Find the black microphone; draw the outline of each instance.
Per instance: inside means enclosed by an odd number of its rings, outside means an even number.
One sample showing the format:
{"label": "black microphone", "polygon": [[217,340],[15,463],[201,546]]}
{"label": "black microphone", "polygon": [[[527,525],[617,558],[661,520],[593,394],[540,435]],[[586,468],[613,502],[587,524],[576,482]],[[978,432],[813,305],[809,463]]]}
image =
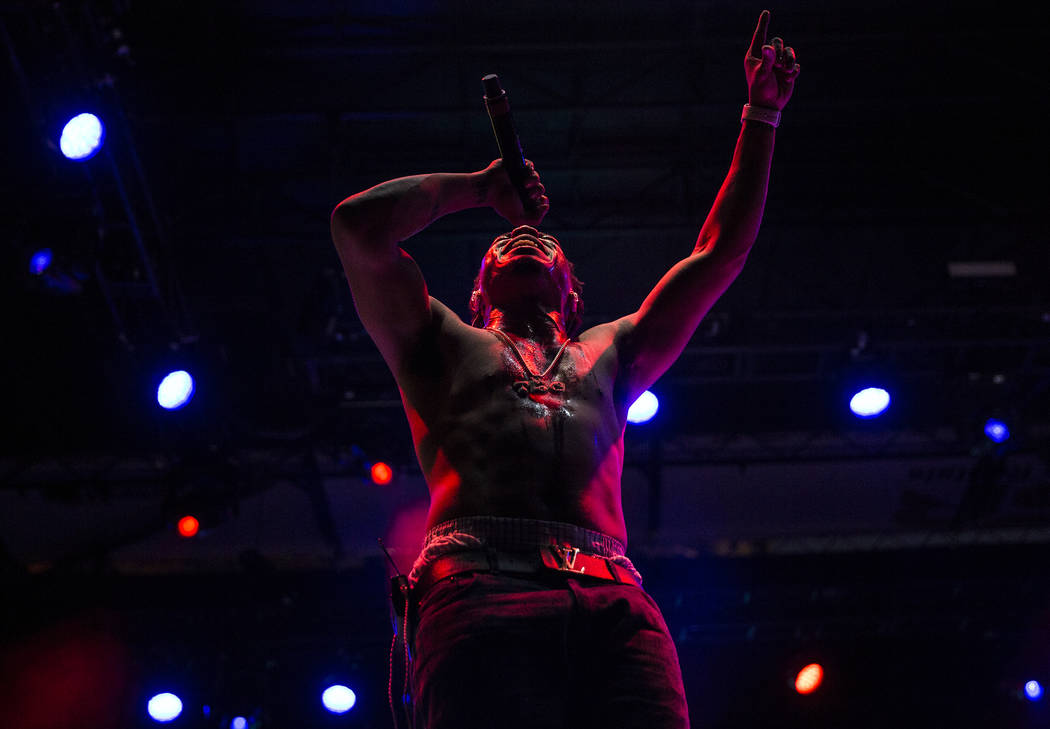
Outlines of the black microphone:
{"label": "black microphone", "polygon": [[483,76],[484,101],[498,145],[505,169],[526,211],[534,211],[536,207],[524,185],[528,175],[520,142],[515,129],[506,92],[501,86],[498,76],[494,74]]}

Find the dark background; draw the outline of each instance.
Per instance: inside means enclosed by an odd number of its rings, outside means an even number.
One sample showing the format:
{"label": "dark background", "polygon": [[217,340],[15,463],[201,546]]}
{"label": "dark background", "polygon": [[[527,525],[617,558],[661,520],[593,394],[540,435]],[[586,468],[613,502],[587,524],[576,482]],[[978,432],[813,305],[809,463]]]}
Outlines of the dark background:
{"label": "dark background", "polygon": [[[385,564],[374,539],[384,536],[404,569],[415,555],[426,498],[394,383],[356,317],[326,226],[331,207],[351,193],[402,174],[481,169],[497,152],[481,102],[480,77],[498,72],[508,92],[526,155],[536,163],[553,204],[543,228],[559,237],[583,281],[588,324],[631,312],[667,268],[687,254],[728,166],[746,93],[741,63],[761,7],[729,2],[180,2],[7,2],[0,11],[5,45],[3,223],[5,436],[0,447],[0,576],[5,726],[140,726],[145,699],[159,686],[179,686],[188,705],[179,726],[217,726],[239,712],[262,726],[387,726]],[[628,428],[624,499],[633,555],[676,636],[695,726],[1046,726],[1048,708],[1018,698],[1024,679],[1050,680],[1047,550],[1050,543],[1050,261],[1046,228],[1045,51],[1037,19],[1005,2],[978,8],[876,1],[774,6],[771,30],[795,47],[803,70],[779,131],[764,225],[745,271],[704,322],[681,360],[654,387],[663,407],[653,424]],[[471,281],[486,245],[508,225],[489,210],[447,217],[407,244],[436,296],[464,315]],[[88,109],[107,123],[104,150],[88,162],[67,162],[55,148],[63,122]],[[863,423],[844,412],[850,386],[877,376],[891,383],[894,401],[884,417]],[[193,370],[198,390],[186,409],[164,413],[153,402],[158,379],[173,366]],[[322,716],[315,699],[329,678],[355,685],[360,706],[344,718]],[[949,262],[1012,261],[1014,276],[953,278]],[[819,693],[801,698],[789,686],[797,669],[817,659],[829,672]],[[379,488],[364,478],[366,465],[381,458],[395,466],[395,482]],[[1012,438],[997,447],[980,432],[990,415],[1008,421]],[[203,523],[196,539],[179,539],[173,522],[191,510]],[[29,274],[30,254],[48,246],[56,259],[43,277]]]}

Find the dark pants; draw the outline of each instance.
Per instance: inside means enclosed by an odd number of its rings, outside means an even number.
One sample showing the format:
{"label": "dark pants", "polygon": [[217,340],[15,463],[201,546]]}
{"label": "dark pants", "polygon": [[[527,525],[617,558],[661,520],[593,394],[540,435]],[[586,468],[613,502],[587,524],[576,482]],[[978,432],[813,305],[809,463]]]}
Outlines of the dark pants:
{"label": "dark pants", "polygon": [[413,689],[418,729],[529,729],[598,728],[687,729],[688,714],[676,649],[655,601],[639,587],[551,573],[535,580],[488,573],[462,573],[435,584],[422,598],[414,641]]}

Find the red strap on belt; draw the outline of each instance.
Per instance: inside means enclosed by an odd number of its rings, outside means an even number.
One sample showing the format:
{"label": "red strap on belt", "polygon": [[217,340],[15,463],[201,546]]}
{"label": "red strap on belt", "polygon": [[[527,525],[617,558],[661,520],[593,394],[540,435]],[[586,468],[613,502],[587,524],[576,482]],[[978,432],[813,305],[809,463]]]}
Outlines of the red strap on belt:
{"label": "red strap on belt", "polygon": [[541,550],[541,558],[545,567],[560,571],[574,573],[613,581],[619,583],[624,581],[613,569],[617,566],[610,562],[606,558],[581,552],[577,548],[553,547]]}

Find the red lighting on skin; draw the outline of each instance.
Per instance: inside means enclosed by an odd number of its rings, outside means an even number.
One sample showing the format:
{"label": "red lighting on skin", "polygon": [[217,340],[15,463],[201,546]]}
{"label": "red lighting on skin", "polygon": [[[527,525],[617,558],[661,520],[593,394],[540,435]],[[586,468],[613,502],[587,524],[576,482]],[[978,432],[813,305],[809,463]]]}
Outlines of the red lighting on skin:
{"label": "red lighting on skin", "polygon": [[192,516],[188,515],[181,518],[178,522],[177,527],[180,535],[187,538],[195,536],[199,530],[199,520]]}
{"label": "red lighting on skin", "polygon": [[814,663],[806,666],[799,672],[795,680],[795,687],[797,692],[801,694],[809,694],[815,691],[821,684],[823,677],[823,669],[820,664]]}
{"label": "red lighting on skin", "polygon": [[388,464],[381,462],[376,462],[371,468],[371,477],[374,483],[378,485],[384,485],[388,484],[392,481],[393,475],[392,469]]}

